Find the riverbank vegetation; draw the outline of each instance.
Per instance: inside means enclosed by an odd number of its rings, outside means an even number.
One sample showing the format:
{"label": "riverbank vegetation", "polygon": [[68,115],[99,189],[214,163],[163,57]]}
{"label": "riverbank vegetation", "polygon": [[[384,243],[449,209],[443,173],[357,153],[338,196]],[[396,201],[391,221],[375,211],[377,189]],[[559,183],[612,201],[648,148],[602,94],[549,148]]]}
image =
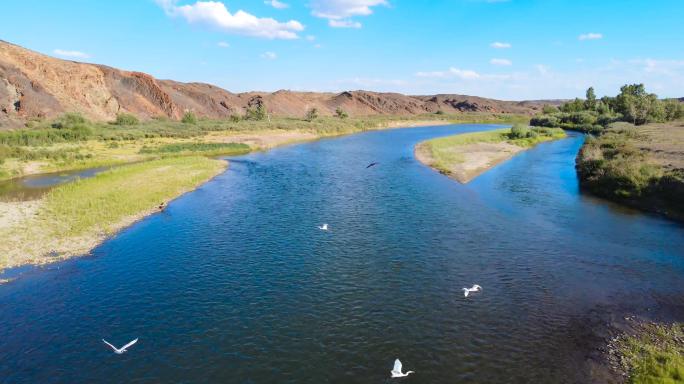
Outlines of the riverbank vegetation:
{"label": "riverbank vegetation", "polygon": [[636,125],[643,125],[649,123],[661,123],[678,120],[684,117],[684,104],[676,100],[660,100],[656,94],[646,92],[644,84],[632,84],[621,87],[620,93],[615,97],[603,97],[597,100],[593,87],[588,89],[584,100],[578,98],[574,100],[563,104],[558,108],[551,106],[544,107],[543,114],[533,117],[530,122],[531,126],[554,127],[577,130],[589,133],[598,134],[614,122],[626,122]]}
{"label": "riverbank vegetation", "polygon": [[680,383],[684,382],[684,324],[678,323],[669,325],[647,323],[640,326],[638,330],[630,334],[623,335],[614,342],[615,351],[618,356],[620,366],[629,376],[628,382],[634,384],[661,384]]}
{"label": "riverbank vegetation", "polygon": [[677,219],[684,219],[684,161],[684,104],[677,99],[663,100],[648,92],[643,84],[624,85],[617,96],[597,98],[592,87],[588,89],[584,100],[578,99],[562,104],[559,108],[545,106],[542,114],[533,117],[529,124],[540,127],[556,127],[581,131],[590,134],[577,157],[577,171],[583,188],[599,196],[644,210],[658,212]]}
{"label": "riverbank vegetation", "polygon": [[415,149],[418,160],[442,173],[451,177],[462,183],[466,183],[493,166],[512,157],[516,153],[534,146],[542,142],[566,137],[564,131],[557,128],[531,127],[521,124],[516,124],[511,128],[480,132],[461,134],[429,140],[418,144]]}
{"label": "riverbank vegetation", "polygon": [[677,219],[684,219],[684,142],[684,121],[661,124],[651,124],[636,126],[626,123],[616,123],[605,129],[601,135],[596,137],[588,137],[577,158],[577,169],[582,187],[599,196],[641,209],[658,212]]}
{"label": "riverbank vegetation", "polygon": [[150,160],[166,156],[181,156],[202,154],[206,156],[242,154],[250,150],[259,150],[286,143],[376,129],[434,123],[470,123],[479,122],[510,123],[530,120],[527,116],[510,114],[466,113],[455,115],[382,116],[350,117],[342,109],[335,116],[323,117],[311,113],[301,119],[269,117],[264,108],[249,109],[244,116],[236,116],[223,120],[209,120],[199,118],[190,112],[186,113],[181,121],[159,118],[143,121],[130,114],[119,114],[113,122],[92,122],[77,113],[68,113],[54,120],[30,120],[23,129],[0,131],[0,180],[31,174],[89,168]]}
{"label": "riverbank vegetation", "polygon": [[148,214],[159,210],[159,205],[197,187],[225,169],[226,162],[197,156],[186,156],[161,159],[118,167],[92,177],[57,187],[39,201],[9,203],[0,221],[0,269],[27,263],[42,263],[86,253],[106,237]]}

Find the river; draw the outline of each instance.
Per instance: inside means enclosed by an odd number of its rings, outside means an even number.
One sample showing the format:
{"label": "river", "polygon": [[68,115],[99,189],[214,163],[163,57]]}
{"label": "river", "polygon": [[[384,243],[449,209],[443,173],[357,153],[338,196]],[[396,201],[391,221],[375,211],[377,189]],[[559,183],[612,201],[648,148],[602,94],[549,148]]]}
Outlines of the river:
{"label": "river", "polygon": [[[615,316],[656,311],[680,314],[684,304],[684,228],[680,224],[625,209],[581,194],[573,163],[584,137],[578,135],[537,146],[488,171],[464,186],[427,168],[413,158],[413,145],[428,138],[498,126],[461,125],[376,131],[279,148],[234,158],[227,172],[171,203],[166,210],[131,226],[93,251],[92,255],[36,269],[0,287],[0,381],[12,383],[204,382],[211,383],[386,383],[395,358],[401,358],[405,370],[417,371],[402,383],[586,383],[585,361],[593,324]],[[124,355],[114,355],[101,341],[102,337],[119,346],[136,337],[141,340]],[[464,299],[461,288],[481,284],[483,291]],[[319,231],[317,225],[329,223],[329,232]]]}

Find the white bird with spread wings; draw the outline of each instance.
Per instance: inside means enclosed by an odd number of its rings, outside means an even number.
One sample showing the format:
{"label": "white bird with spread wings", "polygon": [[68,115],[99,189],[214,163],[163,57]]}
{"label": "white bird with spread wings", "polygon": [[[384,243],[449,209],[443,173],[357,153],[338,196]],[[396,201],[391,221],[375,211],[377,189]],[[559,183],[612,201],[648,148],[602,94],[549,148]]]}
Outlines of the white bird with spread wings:
{"label": "white bird with spread wings", "polygon": [[470,288],[463,288],[464,293],[464,297],[468,297],[470,292],[477,292],[481,290],[482,289],[480,285],[475,284]]}
{"label": "white bird with spread wings", "polygon": [[412,373],[414,373],[414,371],[408,371],[405,373],[402,372],[402,364],[400,360],[396,358],[394,365],[394,366],[391,372],[391,376],[392,378],[405,377]]}
{"label": "white bird with spread wings", "polygon": [[106,341],[107,340],[102,339],[103,342],[113,349],[114,353],[118,354],[122,354],[128,350],[126,349],[137,343],[138,339],[138,337],[127,344],[120,348],[117,348],[113,345]]}

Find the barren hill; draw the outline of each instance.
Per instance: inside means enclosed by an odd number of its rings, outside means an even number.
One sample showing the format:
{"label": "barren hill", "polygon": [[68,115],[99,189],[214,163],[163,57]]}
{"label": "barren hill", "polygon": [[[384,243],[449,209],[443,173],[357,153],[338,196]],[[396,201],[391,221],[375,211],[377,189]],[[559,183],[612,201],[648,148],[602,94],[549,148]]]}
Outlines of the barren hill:
{"label": "barren hill", "polygon": [[349,91],[338,93],[295,92],[282,90],[273,93],[253,92],[235,94],[213,85],[201,83],[184,83],[168,80],[159,80],[145,73],[121,70],[102,65],[74,62],[50,57],[0,40],[0,123],[11,121],[21,121],[36,117],[54,117],[64,112],[77,111],[94,120],[111,120],[120,112],[132,113],[144,119],[159,116],[179,119],[185,111],[192,111],[201,117],[224,118],[234,114],[243,114],[246,108],[263,103],[274,116],[302,117],[308,109],[315,107],[324,115],[332,115],[338,106],[353,116],[383,114],[403,115],[433,113],[440,110],[446,113],[471,112],[487,112],[532,114],[541,108],[544,103],[556,104],[558,101],[534,101],[514,102],[459,95],[410,96],[394,93],[381,93],[365,91]]}

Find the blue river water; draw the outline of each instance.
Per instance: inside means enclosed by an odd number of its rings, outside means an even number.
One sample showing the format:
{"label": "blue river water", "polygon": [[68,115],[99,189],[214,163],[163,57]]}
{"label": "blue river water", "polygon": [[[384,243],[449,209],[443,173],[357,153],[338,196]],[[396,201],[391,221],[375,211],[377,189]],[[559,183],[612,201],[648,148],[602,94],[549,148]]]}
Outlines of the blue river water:
{"label": "blue river water", "polygon": [[[0,288],[0,383],[387,383],[395,357],[415,373],[398,383],[586,383],[587,324],[631,313],[684,308],[684,227],[678,223],[620,208],[580,193],[573,161],[583,141],[581,134],[535,147],[494,168],[464,186],[415,161],[413,145],[428,138],[483,129],[479,124],[378,131],[290,146],[234,158],[228,170],[200,188],[173,201],[166,210],[131,226],[86,256],[28,272]],[[124,355],[115,355],[101,342],[102,337],[119,346],[136,337],[141,340]],[[484,291],[464,299],[461,288],[480,284]],[[331,225],[327,233],[316,228],[323,223]]]}

